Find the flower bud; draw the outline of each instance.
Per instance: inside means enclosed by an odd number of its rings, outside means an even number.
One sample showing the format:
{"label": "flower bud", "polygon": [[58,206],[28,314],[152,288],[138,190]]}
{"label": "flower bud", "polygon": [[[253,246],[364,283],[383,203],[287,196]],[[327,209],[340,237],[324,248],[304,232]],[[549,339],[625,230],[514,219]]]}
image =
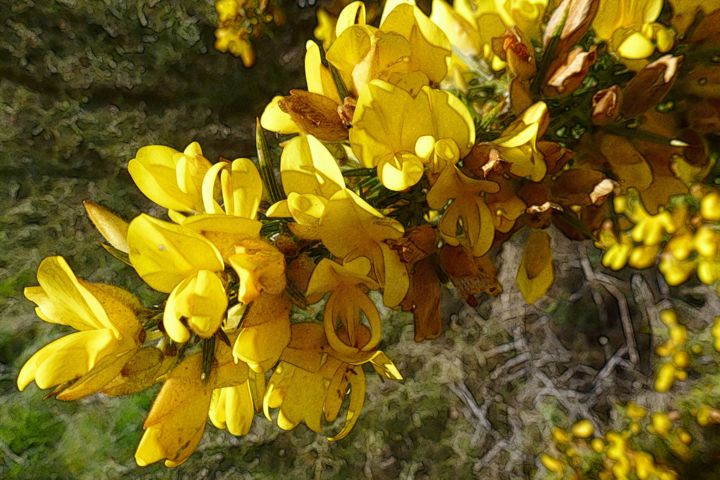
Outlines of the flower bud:
{"label": "flower bud", "polygon": [[622,92],[616,84],[611,87],[599,91],[592,97],[592,122],[596,125],[606,125],[615,121],[619,115],[622,102]]}
{"label": "flower bud", "polygon": [[571,47],[578,43],[588,30],[594,19],[597,12],[601,0],[564,0],[554,11],[546,27],[543,37],[543,44],[546,49],[561,24],[563,29],[559,32],[559,41],[555,53],[562,54]]}
{"label": "flower bud", "polygon": [[664,55],[646,66],[630,80],[623,91],[624,100],[621,109],[622,114],[629,118],[634,117],[646,111],[660,102],[670,90],[673,85],[683,58],[670,55]]}
{"label": "flower bud", "polygon": [[531,78],[536,72],[536,65],[532,47],[525,38],[522,32],[516,25],[507,30],[503,36],[494,38],[492,43],[494,52],[503,60],[507,62],[509,69],[518,80],[526,80]]}
{"label": "flower bud", "polygon": [[596,57],[596,49],[593,45],[590,50],[586,52],[580,47],[575,48],[553,63],[550,68],[550,74],[547,79],[543,91],[547,96],[554,97],[564,96],[569,94],[576,90],[583,82],[590,68],[594,64]]}

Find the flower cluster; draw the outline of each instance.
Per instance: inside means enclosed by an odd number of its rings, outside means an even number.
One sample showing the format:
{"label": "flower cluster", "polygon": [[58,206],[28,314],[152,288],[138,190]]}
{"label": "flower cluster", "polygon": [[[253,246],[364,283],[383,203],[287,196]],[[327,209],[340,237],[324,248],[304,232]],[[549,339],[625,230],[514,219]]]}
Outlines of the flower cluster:
{"label": "flower cluster", "polygon": [[[667,335],[660,334],[666,341],[655,348],[656,355],[667,360],[655,370],[655,388],[660,395],[670,391],[676,379],[687,380],[690,385],[684,385],[682,394],[672,400],[672,409],[652,411],[633,402],[617,409],[619,427],[598,436],[590,420],[580,420],[568,430],[556,428],[552,431],[550,448],[540,458],[548,479],[583,478],[617,479],[634,478],[680,479],[678,468],[684,463],[705,455],[706,443],[714,433],[706,427],[720,423],[720,411],[717,404],[717,366],[720,358],[717,340],[720,336],[720,319],[716,319],[713,325],[705,331],[693,331],[685,327],[674,310],[663,310],[659,315],[661,322],[668,328]],[[693,372],[690,380],[687,372]]]}
{"label": "flower cluster", "polygon": [[[472,305],[480,294],[500,294],[492,253],[513,236],[525,243],[515,281],[526,302],[533,303],[544,297],[554,280],[550,226],[574,240],[593,239],[606,250],[604,263],[613,268],[650,266],[661,255],[661,268],[672,285],[687,279],[670,273],[664,262],[691,262],[703,281],[717,281],[717,242],[720,196],[710,186],[714,161],[708,153],[709,138],[720,123],[717,89],[720,67],[712,59],[720,41],[716,11],[696,2],[677,2],[672,26],[658,22],[662,1],[563,0],[553,9],[546,0],[434,2],[429,16],[411,1],[388,0],[375,25],[362,2],[349,3],[334,20],[322,12],[319,43],[308,41],[305,58],[306,86],[272,98],[257,125],[257,159],[208,161],[195,141],[181,151],[159,145],[142,147],[127,167],[138,188],[167,213],[167,220],[141,214],[128,222],[98,205],[86,202],[87,214],[107,241],[106,250],[131,265],[148,286],[168,296],[160,307],[149,308],[124,289],[78,280],[62,257],[50,257],[39,266],[38,286],[25,291],[43,320],[79,330],[39,350],[21,370],[17,384],[22,390],[32,381],[69,401],[96,392],[122,396],[164,383],[147,417],[135,460],[142,466],[163,459],[169,467],[184,462],[198,445],[207,420],[239,436],[247,433],[257,412],[288,430],[302,422],[317,433],[345,411],[345,422],[331,440],[343,438],[356,423],[365,398],[365,363],[388,380],[403,377],[380,347],[383,323],[378,305],[413,312],[416,342],[442,334],[441,287],[451,284]],[[272,17],[267,2],[221,1],[217,48],[239,54],[247,66],[255,59],[247,37]],[[629,449],[622,434],[591,441],[612,460],[609,470],[665,471]],[[663,347],[672,360],[657,387],[660,391],[685,373],[679,325],[668,323],[673,340]],[[690,193],[701,192],[698,216],[684,203],[670,212],[671,197]],[[291,313],[305,308],[322,312],[318,321],[291,321]],[[263,129],[273,132],[282,154],[274,159]],[[587,439],[593,431],[584,422],[572,430],[576,438]],[[543,461],[553,472],[561,468],[549,457]],[[683,15],[700,12],[689,26]]]}
{"label": "flower cluster", "polygon": [[215,33],[216,40],[215,48],[222,52],[229,52],[235,56],[239,56],[246,67],[250,67],[254,65],[256,58],[255,50],[252,45],[252,38],[260,37],[274,24],[279,26],[284,23],[284,17],[281,10],[270,0],[218,0],[215,5],[218,15],[218,24]]}

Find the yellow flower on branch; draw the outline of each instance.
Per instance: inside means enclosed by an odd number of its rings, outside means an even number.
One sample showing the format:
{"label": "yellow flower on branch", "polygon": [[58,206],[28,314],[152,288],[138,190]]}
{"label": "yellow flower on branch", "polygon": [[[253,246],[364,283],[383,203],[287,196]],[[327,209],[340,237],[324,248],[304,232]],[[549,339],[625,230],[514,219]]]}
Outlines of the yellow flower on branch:
{"label": "yellow flower on branch", "polygon": [[281,353],[290,340],[290,310],[292,305],[289,297],[283,294],[274,294],[264,293],[250,304],[233,346],[233,357],[246,363],[254,372],[263,373],[276,364]]}
{"label": "yellow flower on branch", "polygon": [[350,93],[357,97],[367,83],[375,79],[380,79],[399,86],[409,91],[415,91],[424,85],[437,84],[445,77],[447,70],[446,60],[450,53],[450,44],[443,31],[428,18],[424,14],[418,7],[412,4],[403,3],[397,5],[384,15],[379,29],[368,25],[352,25],[343,30],[327,52],[327,59],[339,72]]}
{"label": "yellow flower on branch", "polygon": [[[377,282],[369,277],[371,266],[367,258],[359,257],[342,265],[327,259],[322,259],[315,268],[309,282],[306,296],[309,303],[318,302],[326,293],[331,292],[325,305],[323,318],[326,338],[333,349],[341,354],[351,355],[361,350],[366,351],[374,349],[380,339],[381,330],[379,313],[371,299],[367,296],[366,291],[379,288]],[[371,336],[365,344],[360,345],[356,334],[361,324],[361,312],[370,326]],[[337,321],[348,336],[349,344],[343,343],[337,335]]]}
{"label": "yellow flower on branch", "polygon": [[[145,466],[163,459],[167,467],[174,467],[183,463],[193,452],[202,438],[214,394],[218,395],[211,417],[214,423],[225,426],[229,419],[228,427],[238,432],[244,430],[243,423],[252,420],[247,417],[249,410],[255,410],[249,398],[240,396],[233,399],[228,399],[229,388],[247,386],[249,367],[244,363],[235,363],[228,347],[217,341],[210,377],[203,379],[203,367],[202,352],[187,357],[168,374],[160,391],[155,399],[143,426],[144,432],[136,451],[135,458],[138,466]],[[237,410],[229,414],[220,411],[222,396],[226,402],[231,401]]]}
{"label": "yellow flower on branch", "polygon": [[664,53],[670,50],[674,43],[674,32],[670,29],[655,21],[659,16],[663,6],[663,0],[601,0],[598,10],[593,23],[593,27],[598,37],[608,43],[611,50],[617,52],[620,57],[630,60],[640,60],[649,57],[656,50]]}
{"label": "yellow flower on branch", "polygon": [[[344,399],[349,394],[350,398],[345,421],[341,431],[329,439],[335,441],[345,437],[356,423],[364,403],[365,393],[365,376],[361,364],[369,362],[378,373],[387,379],[402,380],[401,376],[394,364],[380,350],[372,350],[356,355],[352,362],[341,359],[328,343],[321,324],[303,322],[292,325],[291,342],[281,355],[281,360],[270,379],[263,402],[266,417],[271,420],[270,409],[278,408],[277,425],[286,430],[294,429],[303,420],[308,427],[319,434],[322,430],[322,415],[329,423],[337,418]],[[360,344],[367,344],[370,334],[366,327],[362,326],[355,333]],[[341,331],[342,342],[348,342],[347,334]]]}
{"label": "yellow flower on branch", "polygon": [[208,338],[215,334],[223,320],[228,301],[224,285],[215,273],[207,270],[200,270],[196,273],[184,279],[172,292],[168,298],[164,312],[163,323],[165,330],[172,340],[179,343],[186,343],[190,338],[190,329],[202,338]]}
{"label": "yellow flower on branch", "polygon": [[361,94],[356,107],[353,127],[350,132],[350,141],[354,152],[366,167],[377,167],[378,175],[383,185],[392,190],[403,190],[417,183],[422,177],[426,165],[439,172],[445,164],[453,164],[469,153],[475,139],[475,130],[472,118],[466,107],[458,98],[447,92],[424,87],[414,96],[400,88],[383,81],[375,80],[367,85]]}
{"label": "yellow flower on branch", "polygon": [[128,170],[139,189],[152,201],[165,208],[182,212],[203,212],[202,187],[203,177],[212,165],[202,154],[202,150],[197,142],[192,142],[182,153],[167,146],[155,145],[142,147],[128,165]]}
{"label": "yellow flower on branch", "polygon": [[157,219],[142,213],[130,223],[128,231],[129,258],[133,266],[144,281],[153,288],[159,291],[169,293],[183,280],[201,270],[207,270],[211,272],[220,272],[224,270],[224,264],[220,252],[212,243],[200,234],[182,226]]}
{"label": "yellow flower on branch", "polygon": [[480,256],[487,252],[493,241],[495,229],[493,215],[482,196],[482,192],[493,193],[500,191],[497,183],[489,181],[470,178],[464,174],[453,164],[445,167],[427,195],[426,199],[430,208],[437,210],[443,209],[448,202],[452,201],[443,214],[439,226],[439,231],[445,241],[451,245],[464,244],[471,249],[474,256]]}
{"label": "yellow flower on branch", "polygon": [[402,224],[393,219],[384,216],[350,190],[345,189],[337,192],[328,200],[318,231],[321,241],[333,255],[347,261],[360,257],[367,257],[372,265],[374,275],[383,290],[384,305],[391,307],[397,306],[403,299],[409,286],[409,277],[404,264],[396,253],[385,241],[396,240],[403,236],[404,230]]}
{"label": "yellow flower on branch", "polygon": [[87,282],[77,278],[63,258],[58,256],[45,258],[38,269],[38,286],[25,288],[26,297],[37,304],[36,313],[45,321],[69,326],[78,331],[58,339],[39,350],[27,361],[18,374],[17,385],[21,391],[34,380],[42,390],[73,381],[71,385],[62,387],[57,397],[62,400],[73,400],[96,392],[118,375],[125,364],[139,348],[144,336],[142,327],[135,314],[143,308],[136,297],[125,290],[108,285]]}
{"label": "yellow flower on branch", "polygon": [[538,148],[538,141],[545,132],[549,124],[549,116],[546,104],[542,102],[537,102],[525,110],[519,118],[509,125],[497,139],[492,142],[493,147],[497,149],[501,156],[501,160],[510,164],[510,173],[522,177],[528,177],[533,181],[537,182],[543,179],[547,171],[547,167],[543,155]]}

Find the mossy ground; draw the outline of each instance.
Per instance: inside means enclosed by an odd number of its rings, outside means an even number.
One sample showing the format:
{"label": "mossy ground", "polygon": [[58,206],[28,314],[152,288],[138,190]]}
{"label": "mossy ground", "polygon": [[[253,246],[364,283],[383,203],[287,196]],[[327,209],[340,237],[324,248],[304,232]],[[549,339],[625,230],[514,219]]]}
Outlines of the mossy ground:
{"label": "mossy ground", "polygon": [[[21,394],[14,385],[18,370],[34,351],[66,331],[38,320],[22,289],[35,283],[35,270],[44,256],[64,255],[79,276],[132,289],[150,304],[158,297],[129,268],[109,256],[97,244],[99,237],[83,212],[82,201],[89,198],[128,218],[153,208],[132,184],[125,165],[141,145],[164,144],[180,149],[197,139],[210,159],[252,155],[254,119],[273,94],[302,84],[302,55],[314,21],[314,10],[285,2],[289,25],[276,31],[275,39],[258,41],[258,63],[246,70],[238,59],[212,49],[215,15],[212,1],[155,1],[35,2],[0,2],[0,218],[0,478],[385,478],[526,478],[534,475],[552,424],[566,424],[581,415],[606,423],[612,402],[628,399],[633,388],[648,388],[651,356],[647,346],[640,348],[642,365],[621,364],[610,374],[599,374],[625,341],[613,295],[605,294],[609,314],[600,315],[589,291],[577,286],[586,282],[574,245],[556,255],[560,281],[536,307],[526,306],[515,287],[476,310],[459,302],[447,301],[443,337],[416,345],[409,316],[387,313],[384,348],[407,380],[389,383],[369,374],[367,403],[355,428],[347,439],[333,444],[303,427],[284,433],[259,416],[248,436],[239,439],[209,426],[198,450],[184,466],[169,470],[159,465],[139,469],[132,460],[144,417],[158,388],[127,398],[91,397],[71,404],[48,399],[33,385]],[[510,245],[500,254],[502,284],[512,286],[519,248]],[[641,326],[642,313],[651,307],[631,299],[632,320]],[[597,269],[598,257],[587,244],[580,251],[590,251],[589,265]],[[609,338],[605,348],[596,341],[599,335]]]}

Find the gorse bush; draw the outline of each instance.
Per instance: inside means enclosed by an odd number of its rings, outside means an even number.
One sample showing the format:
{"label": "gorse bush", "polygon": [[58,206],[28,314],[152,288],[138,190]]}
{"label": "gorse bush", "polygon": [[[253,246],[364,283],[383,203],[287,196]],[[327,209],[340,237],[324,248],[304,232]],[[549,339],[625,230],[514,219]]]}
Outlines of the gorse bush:
{"label": "gorse bush", "polygon": [[[715,285],[720,278],[716,135],[720,121],[720,12],[707,2],[586,0],[494,2],[459,0],[452,5],[436,0],[428,17],[414,2],[390,1],[376,15],[361,2],[350,3],[335,16],[318,9],[317,41],[307,41],[305,60],[306,87],[272,99],[256,124],[257,157],[210,162],[196,141],[179,150],[158,145],[142,147],[127,167],[140,192],[167,212],[167,220],[141,213],[129,222],[92,201],[84,203],[110,254],[131,266],[149,287],[167,296],[163,304],[148,306],[127,290],[78,278],[63,257],[48,257],[38,266],[38,285],[24,290],[42,320],[78,330],[40,349],[21,369],[17,381],[20,390],[33,382],[61,400],[75,400],[91,394],[129,395],[163,383],[146,419],[135,459],[140,466],[163,460],[168,467],[181,464],[196,450],[208,420],[235,435],[245,435],[260,412],[287,431],[303,422],[316,433],[329,431],[322,423],[342,418],[329,440],[340,440],[352,430],[364,406],[367,371],[395,381],[403,375],[381,348],[384,307],[413,313],[417,343],[442,335],[441,286],[450,285],[473,306],[479,294],[498,295],[503,289],[496,276],[495,251],[512,237],[526,239],[515,281],[525,301],[532,304],[544,296],[554,281],[553,244],[546,229],[553,226],[572,240],[592,240],[605,251],[602,262],[611,268],[659,266],[669,285],[682,283],[695,273],[703,283]],[[282,14],[269,2],[220,1],[216,48],[239,55],[248,67],[256,60],[249,39],[282,22]],[[616,464],[594,457],[588,461],[618,473],[631,456],[638,478],[671,477],[673,473],[624,444],[627,437],[615,432],[591,440],[592,424],[580,422],[569,433],[556,432],[556,442],[574,449],[604,454]],[[671,338],[657,353],[671,360],[659,369],[656,387],[660,392],[685,377],[690,361],[680,325],[667,323]],[[541,462],[558,475],[576,462],[545,456]],[[311,310],[316,321],[295,314]],[[715,412],[709,402],[697,410]]]}

